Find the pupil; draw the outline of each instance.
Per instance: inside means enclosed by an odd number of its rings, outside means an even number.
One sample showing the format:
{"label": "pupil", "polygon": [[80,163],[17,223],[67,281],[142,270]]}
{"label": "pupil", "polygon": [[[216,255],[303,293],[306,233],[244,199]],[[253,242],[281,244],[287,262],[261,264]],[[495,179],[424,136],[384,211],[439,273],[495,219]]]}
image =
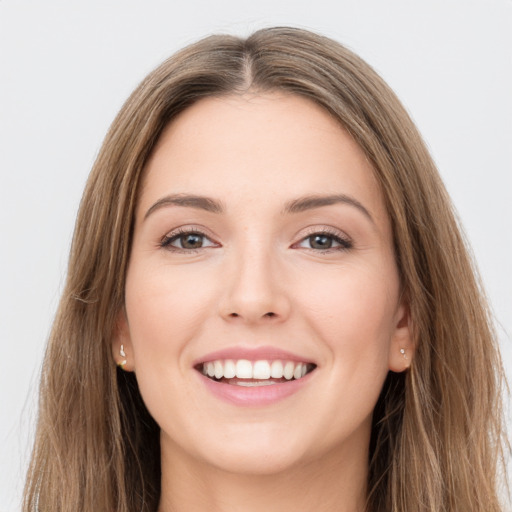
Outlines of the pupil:
{"label": "pupil", "polygon": [[332,244],[332,238],[328,236],[324,235],[315,235],[310,238],[310,244],[312,248],[317,249],[326,249],[331,248]]}
{"label": "pupil", "polygon": [[190,249],[200,248],[202,246],[203,238],[201,235],[193,234],[189,234],[182,237],[181,242],[183,248]]}

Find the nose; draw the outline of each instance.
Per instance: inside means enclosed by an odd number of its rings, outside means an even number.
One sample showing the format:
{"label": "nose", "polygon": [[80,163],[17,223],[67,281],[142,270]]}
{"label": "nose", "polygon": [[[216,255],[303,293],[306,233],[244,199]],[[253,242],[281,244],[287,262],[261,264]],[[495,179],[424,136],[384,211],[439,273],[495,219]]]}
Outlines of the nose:
{"label": "nose", "polygon": [[243,322],[251,324],[264,323],[278,323],[287,319],[291,309],[291,304],[282,279],[282,274],[277,263],[268,250],[250,254],[245,253],[235,256],[228,268],[224,282],[224,292],[219,305],[221,316],[226,320],[232,322]]}

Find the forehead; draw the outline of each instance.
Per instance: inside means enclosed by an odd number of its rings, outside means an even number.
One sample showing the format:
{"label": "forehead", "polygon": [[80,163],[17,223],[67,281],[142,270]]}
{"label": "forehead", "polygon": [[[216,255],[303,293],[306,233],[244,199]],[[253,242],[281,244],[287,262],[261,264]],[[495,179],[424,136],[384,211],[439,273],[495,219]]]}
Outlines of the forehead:
{"label": "forehead", "polygon": [[300,96],[270,93],[202,99],[182,113],[167,126],[147,164],[141,199],[141,208],[149,207],[151,202],[166,194],[175,193],[192,193],[215,197],[228,205],[238,199],[268,207],[275,201],[276,205],[304,195],[341,193],[354,196],[374,212],[376,218],[387,217],[381,192],[374,175],[373,169],[363,152],[342,126],[323,109],[311,101]]}

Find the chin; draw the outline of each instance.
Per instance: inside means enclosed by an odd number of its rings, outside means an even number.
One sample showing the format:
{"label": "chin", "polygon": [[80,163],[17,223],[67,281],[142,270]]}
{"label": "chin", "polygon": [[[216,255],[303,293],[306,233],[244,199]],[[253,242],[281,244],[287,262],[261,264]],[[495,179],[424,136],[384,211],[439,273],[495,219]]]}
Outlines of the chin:
{"label": "chin", "polygon": [[210,465],[224,472],[245,475],[261,476],[278,474],[299,466],[302,461],[302,453],[298,454],[296,450],[273,446],[262,448],[260,444],[256,443],[248,446],[249,443],[245,443],[245,446],[236,446],[229,449],[223,448],[215,456],[210,452],[205,460]]}
{"label": "chin", "polygon": [[251,424],[225,426],[202,433],[196,431],[193,439],[180,443],[182,448],[195,459],[202,461],[205,466],[212,467],[225,472],[243,475],[269,475],[276,474],[297,466],[304,461],[306,454],[304,447],[309,445],[307,433],[303,437],[296,430],[295,435],[290,436],[290,426],[264,424],[256,422]]}

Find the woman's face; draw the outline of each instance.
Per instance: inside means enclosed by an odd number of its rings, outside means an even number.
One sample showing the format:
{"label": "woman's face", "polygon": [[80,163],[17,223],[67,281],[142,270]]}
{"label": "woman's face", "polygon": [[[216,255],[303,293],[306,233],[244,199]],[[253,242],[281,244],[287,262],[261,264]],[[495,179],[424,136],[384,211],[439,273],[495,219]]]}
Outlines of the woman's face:
{"label": "woman's face", "polygon": [[161,428],[162,456],[182,457],[235,472],[272,473],[300,463],[309,464],[325,458],[348,460],[367,455],[372,412],[388,370],[403,371],[409,362],[399,350],[411,353],[406,306],[400,302],[400,283],[394,258],[391,229],[383,198],[366,157],[347,133],[322,109],[306,99],[291,95],[260,94],[203,99],[183,113],[166,128],[148,164],[137,210],[132,252],[126,282],[126,310],[120,317],[114,350],[117,360],[121,342],[127,355],[126,369],[135,371],[140,390],[148,409]]}

